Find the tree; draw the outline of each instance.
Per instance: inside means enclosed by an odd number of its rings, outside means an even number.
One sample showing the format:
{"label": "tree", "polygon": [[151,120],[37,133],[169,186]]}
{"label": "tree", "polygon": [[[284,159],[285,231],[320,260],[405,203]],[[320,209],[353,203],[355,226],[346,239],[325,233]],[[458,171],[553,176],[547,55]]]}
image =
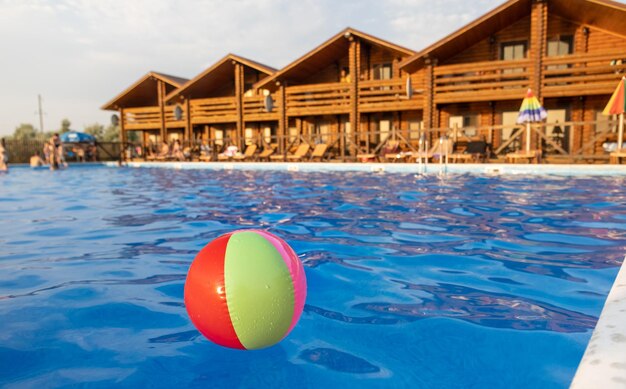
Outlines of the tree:
{"label": "tree", "polygon": [[85,127],[84,130],[85,133],[93,135],[98,141],[103,140],[104,132],[105,134],[104,126],[98,123],[93,124]]}
{"label": "tree", "polygon": [[64,133],[70,131],[71,123],[68,118],[64,118],[61,122],[61,127],[59,131],[60,133]]}
{"label": "tree", "polygon": [[37,139],[38,135],[37,131],[32,124],[23,123],[18,126],[15,130],[13,135],[13,139],[19,141],[32,140]]}
{"label": "tree", "polygon": [[111,124],[104,130],[102,141],[109,142],[115,142],[119,141],[119,126],[118,126]]}

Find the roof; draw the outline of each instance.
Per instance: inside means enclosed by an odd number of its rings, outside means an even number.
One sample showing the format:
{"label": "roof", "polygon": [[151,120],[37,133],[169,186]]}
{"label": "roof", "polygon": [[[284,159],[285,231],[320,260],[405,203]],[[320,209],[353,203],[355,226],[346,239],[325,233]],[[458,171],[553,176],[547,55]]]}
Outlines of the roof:
{"label": "roof", "polygon": [[225,81],[232,81],[234,78],[233,63],[236,62],[242,64],[267,75],[271,75],[275,73],[276,69],[252,60],[233,54],[228,54],[188,82],[182,87],[174,91],[166,96],[166,101],[171,100],[178,96],[183,96],[191,98],[197,98],[202,97],[208,92],[223,85]]}
{"label": "roof", "polygon": [[100,108],[104,110],[116,110],[120,108],[148,106],[153,106],[158,105],[158,92],[156,86],[156,81],[159,80],[166,83],[166,93],[178,88],[188,81],[187,79],[151,71],[145,75],[121,93]]}
{"label": "roof", "polygon": [[402,57],[406,57],[414,55],[414,51],[362,32],[352,28],[348,27],[321,44],[312,50],[288,65],[272,76],[260,81],[254,86],[258,88],[265,87],[269,87],[272,81],[290,79],[300,79],[306,77],[328,65],[344,55],[349,48],[349,42],[347,38],[351,36],[355,36],[373,45],[383,47],[397,54]]}
{"label": "roof", "polygon": [[[522,18],[530,14],[532,0],[509,0],[496,8],[402,62],[399,66],[404,70],[412,72],[418,69],[427,58],[436,58],[440,60],[445,60],[505,28]],[[626,5],[618,2],[607,0],[547,0],[552,13],[559,15],[569,20],[599,28],[626,37],[626,23],[622,23],[626,15]]]}

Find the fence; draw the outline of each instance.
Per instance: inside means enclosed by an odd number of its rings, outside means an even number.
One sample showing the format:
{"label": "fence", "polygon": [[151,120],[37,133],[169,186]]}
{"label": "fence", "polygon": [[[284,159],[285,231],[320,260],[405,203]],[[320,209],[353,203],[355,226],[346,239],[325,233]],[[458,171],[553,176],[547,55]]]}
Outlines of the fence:
{"label": "fence", "polygon": [[[526,136],[527,127],[523,125],[498,125],[486,126],[421,129],[391,128],[383,132],[379,129],[368,131],[340,131],[291,133],[282,135],[264,133],[260,131],[253,135],[241,139],[227,136],[217,139],[204,138],[181,142],[181,148],[186,156],[195,159],[202,154],[206,160],[217,160],[217,156],[229,145],[236,145],[242,150],[249,144],[256,144],[259,150],[270,148],[275,149],[277,154],[286,154],[295,149],[299,144],[307,143],[311,146],[322,143],[327,144],[330,159],[344,162],[357,160],[359,154],[378,154],[384,149],[387,142],[394,141],[400,151],[416,153],[420,151],[426,141],[431,147],[442,138],[450,139],[454,145],[454,153],[463,153],[470,142],[482,140],[488,144],[492,160],[503,160],[509,154],[526,148],[526,141],[530,138],[529,148],[540,151],[545,162],[609,162],[609,152],[602,146],[617,142],[617,121],[607,120],[605,121],[570,121],[550,123],[537,123],[530,126],[530,137]],[[152,143],[147,145],[136,144],[125,153],[127,159],[159,156],[162,144]]]}
{"label": "fence", "polygon": [[[46,140],[5,140],[6,147],[9,158],[9,163],[28,163],[31,157],[38,151],[43,156],[43,148]],[[94,151],[93,149],[90,156],[90,150],[86,150],[86,160],[91,161],[109,161],[118,160],[122,149],[120,142],[96,142]],[[64,144],[64,151],[65,157],[68,162],[77,161],[75,149],[78,147],[85,147],[85,145],[75,144]]]}

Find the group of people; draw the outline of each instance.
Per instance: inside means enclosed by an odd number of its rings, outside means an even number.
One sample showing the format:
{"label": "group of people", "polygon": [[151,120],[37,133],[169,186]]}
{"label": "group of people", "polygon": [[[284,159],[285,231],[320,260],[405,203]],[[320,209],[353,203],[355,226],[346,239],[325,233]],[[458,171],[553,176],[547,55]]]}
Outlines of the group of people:
{"label": "group of people", "polygon": [[[155,153],[154,148],[151,146],[147,147],[148,151],[147,153],[148,159],[171,159],[179,161],[184,161],[190,159],[191,155],[189,148],[183,148],[181,143],[179,139],[176,139],[171,142],[171,145],[168,145],[165,141],[162,145],[158,153]],[[137,153],[139,157],[141,157],[140,153]]]}

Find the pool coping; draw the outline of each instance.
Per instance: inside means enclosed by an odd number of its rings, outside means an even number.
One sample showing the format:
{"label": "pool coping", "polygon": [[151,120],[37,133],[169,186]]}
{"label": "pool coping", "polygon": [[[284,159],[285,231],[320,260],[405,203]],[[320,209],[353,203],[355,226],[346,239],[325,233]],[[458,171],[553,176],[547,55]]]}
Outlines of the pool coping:
{"label": "pool coping", "polygon": [[574,378],[570,388],[601,388],[605,389],[626,387],[626,319],[626,262],[626,256],[618,274],[606,300],[600,316]]}
{"label": "pool coping", "polygon": [[[127,162],[124,166],[136,168],[166,168],[184,170],[188,169],[201,170],[247,170],[307,172],[355,172],[433,174],[449,173],[462,174],[506,175],[511,174],[538,175],[580,176],[626,176],[626,165],[605,165],[571,164],[556,165],[540,164],[445,164],[433,163],[428,164],[406,163],[345,163],[279,162],[144,162]],[[118,167],[117,162],[105,162],[104,165],[112,167]]]}
{"label": "pool coping", "polygon": [[[512,174],[533,175],[584,176],[626,176],[626,165],[549,165],[495,164],[431,164],[425,165],[401,163],[306,163],[203,162],[130,162],[125,165],[134,168],[204,169],[209,170],[248,170],[306,172],[331,172],[335,171],[350,172],[356,171],[378,173],[412,173],[419,174],[462,173],[493,175]],[[605,301],[603,308],[581,361],[571,384],[571,388],[599,388],[608,389],[626,386],[626,256]],[[117,163],[104,163],[108,166],[117,167]]]}

